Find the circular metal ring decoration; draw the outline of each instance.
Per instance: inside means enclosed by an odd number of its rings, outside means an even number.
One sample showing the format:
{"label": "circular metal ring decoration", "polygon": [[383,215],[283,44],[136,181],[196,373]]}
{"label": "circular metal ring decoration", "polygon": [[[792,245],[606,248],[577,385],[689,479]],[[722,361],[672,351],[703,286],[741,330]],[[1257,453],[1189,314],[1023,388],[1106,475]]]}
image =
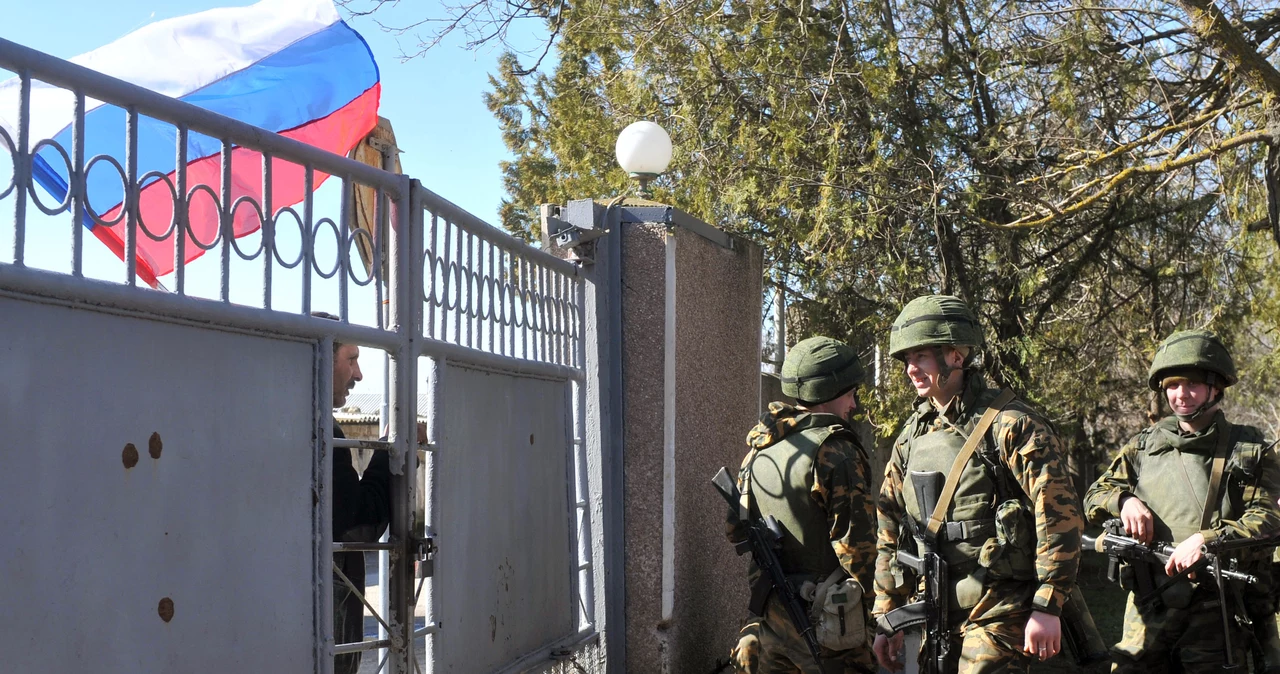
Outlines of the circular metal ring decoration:
{"label": "circular metal ring decoration", "polygon": [[[432,252],[432,261],[430,270],[432,274],[432,284],[430,300],[434,306],[444,308],[447,301],[444,279],[445,280],[448,273],[448,265],[444,258],[436,256]],[[439,297],[437,297],[437,289],[439,289]],[[439,275],[435,274],[438,270]]]}
{"label": "circular metal ring decoration", "polygon": [[[84,204],[86,212],[94,224],[109,227],[116,225],[124,219],[126,211],[124,207],[127,200],[128,182],[127,174],[124,168],[113,156],[100,154],[93,157],[86,162],[82,183],[86,186],[85,191]],[[93,208],[87,188],[88,178],[93,168],[98,161],[104,161],[115,168],[120,178],[123,196],[117,217],[113,220],[108,221],[100,217],[97,211]]]}
{"label": "circular metal ring decoration", "polygon": [[507,309],[506,301],[509,295],[510,283],[499,279],[495,279],[496,285],[497,304],[499,311],[494,315],[499,324],[505,327],[510,325],[509,321],[511,318]]}
{"label": "circular metal ring decoration", "polygon": [[[74,190],[73,186],[69,183],[63,199],[56,207],[47,208],[38,196],[39,192],[36,188],[36,182],[33,178],[28,185],[28,192],[33,203],[44,213],[51,216],[69,210]],[[61,156],[67,169],[66,175],[70,177],[74,175],[71,158],[60,144],[51,139],[42,139],[32,149],[29,156],[33,168],[32,175],[34,175],[34,164],[41,149],[45,147],[51,147]]]}
{"label": "circular metal ring decoration", "polygon": [[433,306],[440,306],[440,301],[435,297],[437,285],[434,281],[436,277],[435,272],[437,268],[438,259],[434,254],[430,247],[424,249],[422,257],[422,262],[423,276],[422,281],[421,296],[423,303],[429,303]]}
{"label": "circular metal ring decoration", "polygon": [[496,320],[496,311],[494,299],[494,280],[492,274],[485,274],[480,278],[479,289],[480,304],[479,317],[482,321],[492,321]]}
{"label": "circular metal ring decoration", "polygon": [[529,305],[529,301],[532,291],[521,287],[517,287],[513,300],[513,308],[517,309],[515,325],[519,328],[527,330],[534,328],[533,321],[533,314],[530,309]]}
{"label": "circular metal ring decoration", "polygon": [[345,248],[346,253],[349,262],[352,248],[358,238],[363,237],[372,252],[372,259],[366,277],[362,280],[355,275],[355,265],[348,264],[348,277],[358,286],[366,286],[381,274],[381,257],[380,250],[375,244],[371,234],[367,230],[356,228],[350,232]]}
{"label": "circular metal ring decoration", "polygon": [[0,127],[0,138],[6,147],[7,154],[10,158],[12,170],[9,183],[0,193],[0,199],[3,199],[13,192],[16,186],[17,175],[17,160],[16,145],[7,131],[2,127]]}
{"label": "circular metal ring decoration", "polygon": [[[459,269],[459,287],[458,304],[461,315],[471,318],[476,316],[474,304],[475,303],[474,288],[475,275],[469,266],[460,264]],[[463,304],[463,294],[465,293],[466,304]],[[467,283],[463,283],[464,279]]]}
{"label": "circular metal ring decoration", "polygon": [[[323,279],[333,278],[341,268],[341,246],[343,239],[338,224],[330,218],[326,217],[316,222],[312,230],[311,244],[312,256],[312,268]],[[336,253],[333,268],[327,273],[319,268],[315,244],[318,239],[319,229],[327,223],[334,235]]]}
{"label": "circular metal ring decoration", "polygon": [[[170,223],[164,232],[159,235],[153,234],[144,221],[141,207],[138,213],[138,221],[139,229],[149,238],[155,241],[161,241],[171,236],[176,228],[178,217],[178,195],[176,187],[167,174],[157,170],[153,170],[142,176],[139,180],[139,200],[141,196],[141,191],[158,181],[164,183],[169,189],[173,206]],[[154,177],[154,182],[147,182]]]}
{"label": "circular metal ring decoration", "polygon": [[[204,184],[198,184],[188,191],[186,202],[187,216],[184,221],[188,239],[201,250],[207,251],[211,250],[219,244],[222,239],[223,233],[222,221],[223,209],[218,196],[211,186]],[[190,210],[196,194],[202,192],[208,194],[217,211],[219,224],[216,230],[216,235],[210,243],[204,244],[195,235],[191,226]]]}
{"label": "circular metal ring decoration", "polygon": [[[277,210],[273,220],[273,228],[278,234],[281,215],[286,213],[292,216],[298,227],[300,238],[300,245],[297,258],[287,263],[280,256],[280,248],[277,244],[272,246],[272,253],[277,263],[287,269],[292,269],[301,264],[305,256],[305,249],[307,245],[307,229],[302,217],[291,207],[286,206]],[[276,243],[278,243],[278,237],[274,237]]]}
{"label": "circular metal ring decoration", "polygon": [[521,300],[523,292],[516,282],[507,282],[508,291],[507,296],[510,308],[510,321],[509,325],[514,328],[522,328],[526,327],[526,312],[522,304]]}
{"label": "circular metal ring decoration", "polygon": [[475,295],[474,300],[468,299],[474,306],[473,318],[483,319],[485,314],[484,307],[484,276],[482,272],[477,269],[471,272],[472,279],[469,284],[469,291]]}
{"label": "circular metal ring decoration", "polygon": [[[446,288],[445,286],[442,308],[447,311],[452,311],[457,310],[460,305],[461,295],[460,285],[461,283],[460,264],[455,261],[449,261],[445,271]],[[451,301],[449,290],[449,281],[452,281],[453,291]]]}
{"label": "circular metal ring decoration", "polygon": [[[251,206],[259,221],[259,233],[266,227],[266,217],[259,203],[248,195],[243,195],[233,202],[227,218],[232,222],[231,227],[234,228],[234,220],[237,210],[242,204],[247,203]],[[266,241],[265,232],[260,237],[259,248],[250,255],[246,255],[240,248],[234,235],[231,238],[231,244],[237,255],[248,262],[262,255],[266,247]]]}

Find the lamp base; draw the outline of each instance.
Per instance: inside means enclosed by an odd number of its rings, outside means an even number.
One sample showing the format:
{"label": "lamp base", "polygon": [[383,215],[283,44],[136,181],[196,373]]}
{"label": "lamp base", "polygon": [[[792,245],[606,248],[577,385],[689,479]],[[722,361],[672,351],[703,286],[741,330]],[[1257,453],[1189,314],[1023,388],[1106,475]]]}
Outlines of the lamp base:
{"label": "lamp base", "polygon": [[653,173],[629,172],[629,176],[634,179],[639,183],[641,195],[647,197],[652,196],[649,184],[661,174]]}

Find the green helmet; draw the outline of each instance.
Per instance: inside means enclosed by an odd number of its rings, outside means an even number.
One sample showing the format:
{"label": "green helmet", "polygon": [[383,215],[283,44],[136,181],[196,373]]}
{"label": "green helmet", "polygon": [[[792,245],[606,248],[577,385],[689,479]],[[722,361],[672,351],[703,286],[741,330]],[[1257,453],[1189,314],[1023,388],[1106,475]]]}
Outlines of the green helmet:
{"label": "green helmet", "polygon": [[864,371],[853,348],[842,342],[828,337],[812,337],[797,343],[787,354],[781,371],[782,393],[799,401],[810,404],[818,404],[832,400],[862,382]]}
{"label": "green helmet", "polygon": [[890,355],[901,360],[907,351],[926,346],[980,346],[983,342],[982,331],[974,314],[962,300],[954,296],[940,295],[926,295],[914,299],[905,306],[892,325],[889,345]]}
{"label": "green helmet", "polygon": [[1211,332],[1202,330],[1177,331],[1165,339],[1158,348],[1152,362],[1148,376],[1149,388],[1159,391],[1164,378],[1198,371],[1205,374],[1205,383],[1223,388],[1233,385],[1238,381],[1235,365],[1229,352],[1217,336]]}

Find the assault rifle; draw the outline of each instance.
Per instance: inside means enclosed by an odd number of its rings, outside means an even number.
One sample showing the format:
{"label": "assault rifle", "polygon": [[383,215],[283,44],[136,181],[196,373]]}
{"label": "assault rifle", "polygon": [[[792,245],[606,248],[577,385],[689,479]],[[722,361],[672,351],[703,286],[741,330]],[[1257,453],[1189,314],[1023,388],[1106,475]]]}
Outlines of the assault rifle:
{"label": "assault rifle", "polygon": [[[1237,571],[1233,559],[1225,569],[1222,557],[1209,550],[1237,549],[1254,545],[1274,545],[1274,541],[1253,541],[1246,539],[1239,542],[1203,546],[1201,559],[1195,564],[1168,578],[1152,589],[1149,573],[1136,573],[1135,602],[1139,606],[1148,605],[1160,597],[1162,593],[1184,577],[1198,570],[1209,568],[1217,591],[1224,637],[1225,671],[1232,671],[1238,669],[1231,640],[1231,610],[1228,606],[1226,581],[1233,581],[1247,585],[1258,585],[1258,579],[1253,575]],[[1118,579],[1119,560],[1123,558],[1136,562],[1140,565],[1152,563],[1165,565],[1176,548],[1168,542],[1154,542],[1147,546],[1135,539],[1121,534],[1123,523],[1117,518],[1104,523],[1104,532],[1096,537],[1083,536],[1083,545],[1110,556],[1108,579],[1114,582]]]}
{"label": "assault rifle", "polygon": [[[949,583],[947,563],[940,553],[936,539],[908,516],[903,523],[909,534],[899,541],[897,559],[899,563],[912,569],[924,579],[925,591],[921,600],[886,613],[879,618],[878,627],[882,632],[894,633],[913,626],[924,625],[924,674],[950,674],[948,659],[951,649],[948,609],[949,605]],[[1078,586],[1073,586],[1066,599],[1060,619],[1063,642],[1072,653],[1078,665],[1085,666],[1108,658],[1108,651]],[[942,472],[912,472],[910,477],[920,511],[926,515],[934,510],[946,481]],[[925,549],[922,557],[907,551],[913,547],[912,540],[919,540]]]}
{"label": "assault rifle", "polygon": [[[949,622],[949,591],[948,566],[939,549],[936,538],[917,528],[911,517],[907,516],[903,521],[912,539],[918,539],[923,546],[923,554],[918,556],[907,550],[910,542],[906,536],[898,542],[897,562],[915,571],[918,576],[924,579],[924,592],[921,600],[895,609],[879,617],[878,626],[882,632],[892,634],[914,626],[923,626],[923,673],[928,674],[948,674],[948,660],[951,649]],[[910,477],[920,512],[925,514],[932,513],[945,483],[945,476],[939,471],[912,471]],[[904,651],[904,659],[915,655]]]}
{"label": "assault rifle", "polygon": [[[825,671],[813,626],[797,592],[788,580],[775,551],[779,549],[782,536],[781,526],[773,515],[744,522],[747,526],[747,539],[734,545],[738,555],[750,552],[756,565],[768,579],[773,591],[776,592],[793,624],[804,640],[819,671]],[[711,483],[736,513],[741,503],[741,494],[725,468],[721,468]],[[767,595],[758,596],[753,589],[752,611],[758,615],[763,615],[763,606]]]}
{"label": "assault rifle", "polygon": [[[1167,542],[1156,542],[1146,545],[1131,537],[1118,533],[1124,529],[1120,519],[1112,519],[1104,523],[1104,532],[1096,536],[1082,536],[1083,546],[1110,556],[1108,579],[1115,583],[1118,579],[1119,560],[1123,559],[1165,565],[1177,547]],[[1218,557],[1209,549],[1222,550],[1223,546],[1206,546],[1200,562],[1161,583],[1157,586],[1151,587],[1149,582],[1138,581],[1135,600],[1139,605],[1150,603],[1182,577],[1198,570],[1217,565],[1221,567]],[[1255,576],[1235,570],[1233,561],[1220,571],[1221,579],[1239,582],[1248,585],[1255,585],[1259,582]],[[1229,549],[1236,549],[1247,546],[1232,542]]]}

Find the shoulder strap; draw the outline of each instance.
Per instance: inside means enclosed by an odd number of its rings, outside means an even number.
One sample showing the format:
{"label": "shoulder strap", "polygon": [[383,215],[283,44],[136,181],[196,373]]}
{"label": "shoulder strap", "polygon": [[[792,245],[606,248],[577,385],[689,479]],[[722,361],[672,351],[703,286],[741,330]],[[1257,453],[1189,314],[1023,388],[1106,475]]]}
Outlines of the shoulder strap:
{"label": "shoulder strap", "polygon": [[972,431],[953,463],[942,492],[930,518],[928,529],[931,536],[936,536],[944,521],[958,485],[961,474],[999,412],[1015,398],[1011,389],[1004,389],[985,411]]}
{"label": "shoulder strap", "polygon": [[1216,452],[1213,460],[1207,495],[1201,520],[1200,529],[1206,530],[1211,526],[1213,514],[1217,509],[1218,496],[1227,457],[1231,449],[1230,437],[1232,433],[1232,425],[1223,418],[1221,425],[1218,429],[1219,437]]}

